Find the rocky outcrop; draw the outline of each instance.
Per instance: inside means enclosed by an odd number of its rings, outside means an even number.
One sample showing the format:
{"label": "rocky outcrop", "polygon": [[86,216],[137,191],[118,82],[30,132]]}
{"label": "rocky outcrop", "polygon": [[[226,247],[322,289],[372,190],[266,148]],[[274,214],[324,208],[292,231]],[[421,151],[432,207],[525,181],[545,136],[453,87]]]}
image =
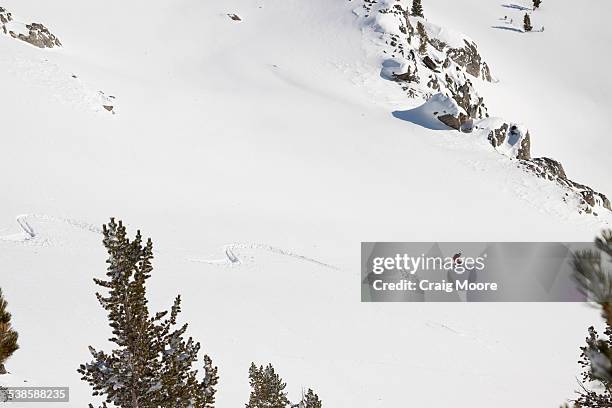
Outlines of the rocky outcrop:
{"label": "rocky outcrop", "polygon": [[9,23],[13,21],[13,19],[12,14],[2,7],[0,7],[0,27],[4,34],[8,34],[8,30],[6,26]]}
{"label": "rocky outcrop", "polygon": [[408,68],[407,72],[399,74],[393,73],[391,75],[393,79],[394,80],[398,82],[417,82],[418,80],[418,76],[411,72],[410,68]]}
{"label": "rocky outcrop", "polygon": [[447,74],[446,79],[446,86],[451,92],[453,98],[467,113],[471,118],[479,118],[488,117],[488,111],[483,98],[478,95],[471,81],[467,79],[461,84],[458,83],[449,76]]}
{"label": "rocky outcrop", "polygon": [[[391,57],[383,64],[382,77],[398,82],[410,97],[421,97],[426,100],[433,95],[440,92],[452,97],[466,112],[470,117],[478,119],[488,116],[487,108],[482,97],[479,96],[471,80],[475,78],[481,78],[486,81],[493,81],[490,69],[479,53],[476,43],[457,33],[450,45],[445,41],[448,37],[442,28],[417,17],[410,16],[402,5],[389,1],[377,2],[374,8],[372,4],[367,9],[372,12],[376,11],[375,23],[378,32],[382,32],[389,50],[383,52]],[[414,28],[419,24],[423,24],[426,36]]]}
{"label": "rocky outcrop", "polygon": [[433,61],[431,57],[427,56],[425,56],[422,61],[423,61],[423,63],[426,67],[435,72],[439,72],[438,67],[438,65]]}
{"label": "rocky outcrop", "polygon": [[456,116],[449,114],[445,114],[437,117],[439,121],[452,128],[459,131],[464,133],[468,133],[472,132],[473,128],[473,120],[468,116],[463,113],[458,113],[460,115]]}
{"label": "rocky outcrop", "polygon": [[612,212],[612,207],[608,198],[603,194],[594,190],[590,187],[576,182],[569,179],[561,163],[555,160],[548,158],[536,158],[531,160],[523,161],[522,164],[528,171],[533,173],[537,176],[557,183],[569,191],[565,193],[567,197],[571,194],[575,195],[579,202],[580,210],[586,213],[597,215],[598,207]]}
{"label": "rocky outcrop", "polygon": [[451,128],[458,130],[460,130],[461,125],[461,121],[460,118],[454,116],[449,114],[445,114],[445,115],[438,116],[438,120],[439,120],[443,123]]}
{"label": "rocky outcrop", "polygon": [[383,78],[397,82],[410,98],[421,98],[426,101],[422,106],[411,110],[417,112],[419,118],[426,118],[422,125],[434,129],[444,128],[440,123],[462,132],[474,132],[482,141],[486,140],[497,152],[517,162],[530,173],[560,185],[566,190],[566,201],[573,197],[577,199],[581,212],[597,214],[597,211],[611,211],[610,202],[606,196],[585,185],[575,182],[568,178],[561,163],[548,158],[532,158],[530,150],[532,136],[527,128],[519,124],[489,117],[488,108],[474,85],[479,80],[494,82],[490,67],[483,59],[475,42],[462,35],[435,25],[424,19],[410,16],[406,3],[393,0],[364,0],[364,17],[376,36],[376,45],[381,39],[385,44],[380,53],[384,58],[381,74]]}
{"label": "rocky outcrop", "polygon": [[482,61],[482,58],[479,53],[475,42],[471,42],[466,39],[464,39],[465,46],[461,48],[449,48],[447,51],[447,56],[460,66],[465,68],[468,74],[477,78],[481,77],[485,80],[491,82],[492,80],[490,69],[486,63]]}
{"label": "rocky outcrop", "polygon": [[503,123],[502,125],[490,130],[487,137],[488,140],[494,148],[512,158],[515,158],[521,160],[531,160],[531,155],[530,151],[531,143],[531,136],[528,130],[517,124],[509,123]]}
{"label": "rocky outcrop", "polygon": [[531,134],[523,125],[501,121],[497,119],[482,120],[478,125],[485,130],[488,142],[499,152],[513,159],[519,160],[521,166],[529,172],[539,177],[558,184],[566,190],[566,202],[568,197],[574,197],[578,203],[580,212],[597,215],[600,210],[612,211],[609,199],[603,194],[594,190],[590,187],[571,180],[567,175],[561,163],[555,160],[546,157],[538,158],[531,158]]}
{"label": "rocky outcrop", "polygon": [[46,48],[61,47],[61,43],[59,39],[53,34],[43,25],[38,23],[37,23],[33,23],[31,24],[27,24],[26,27],[28,31],[27,35],[19,33],[17,37],[21,40],[29,43],[37,47],[42,48]]}
{"label": "rocky outcrop", "polygon": [[28,43],[39,48],[48,48],[61,47],[62,45],[59,39],[42,24],[38,23],[23,24],[14,20],[13,15],[4,8],[0,7],[0,29],[3,33],[12,37]]}
{"label": "rocky outcrop", "polygon": [[550,181],[564,180],[568,179],[564,169],[561,163],[555,160],[548,158],[544,157],[542,158],[536,158],[526,163],[525,162],[525,166],[539,177],[545,178]]}
{"label": "rocky outcrop", "polygon": [[531,158],[530,148],[531,144],[531,136],[528,130],[517,124],[503,122],[495,128],[488,131],[487,139],[496,150],[514,159],[518,159],[523,168],[541,178],[557,183],[567,190],[566,197],[573,196],[578,200],[580,212],[597,214],[598,209],[612,210],[609,200],[605,195],[594,190],[588,186],[575,182],[569,179],[561,163],[555,160],[546,157],[538,158]]}

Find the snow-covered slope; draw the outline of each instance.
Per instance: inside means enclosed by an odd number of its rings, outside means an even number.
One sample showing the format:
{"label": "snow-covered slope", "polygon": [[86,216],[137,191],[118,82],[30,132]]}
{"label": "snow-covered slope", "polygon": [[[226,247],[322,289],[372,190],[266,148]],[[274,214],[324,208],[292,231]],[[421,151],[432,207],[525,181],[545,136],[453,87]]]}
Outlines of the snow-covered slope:
{"label": "snow-covered slope", "polygon": [[[219,408],[241,405],[248,399],[247,369],[250,362],[273,362],[295,400],[303,387],[314,387],[328,406],[375,407],[440,407],[469,402],[471,406],[513,406],[518,394],[541,406],[560,403],[575,387],[577,347],[598,314],[582,305],[439,304],[359,304],[360,241],[473,241],[588,240],[607,222],[606,216],[581,216],[562,200],[563,190],[554,183],[526,175],[503,155],[491,154],[491,146],[446,130],[430,129],[391,114],[418,107],[396,84],[381,77],[381,64],[354,10],[362,5],[356,0],[230,0],[222,2],[144,0],[95,2],[6,0],[1,5],[25,21],[40,21],[61,39],[63,47],[43,50],[0,34],[0,82],[2,202],[0,206],[0,284],[9,301],[22,346],[6,367],[16,375],[42,384],[71,386],[71,407],[87,404],[90,391],[75,370],[88,357],[87,344],[103,347],[108,334],[104,314],[95,301],[92,277],[103,275],[105,264],[97,227],[115,215],[154,239],[158,252],[150,290],[153,308],[166,308],[176,292],[184,296],[184,319],[220,368]],[[491,110],[501,117],[526,123],[534,136],[533,150],[563,160],[569,173],[603,191],[612,193],[606,162],[605,115],[612,86],[604,74],[594,79],[580,59],[599,56],[610,29],[604,24],[591,28],[611,6],[598,0],[577,21],[569,1],[546,2],[541,12],[547,30],[527,36],[493,28],[499,17],[512,13],[499,2],[426,0],[425,17],[441,27],[462,32],[477,42],[499,83],[477,83]],[[586,56],[568,59],[562,49],[580,44]],[[539,338],[554,339],[554,346],[542,351],[532,343]],[[575,21],[571,31],[563,21]]]}
{"label": "snow-covered slope", "polygon": [[[487,140],[496,151],[516,160],[515,164],[530,173],[556,183],[565,190],[562,198],[573,207],[578,202],[577,211],[597,215],[604,213],[608,216],[612,208],[606,195],[569,178],[561,162],[547,157],[534,158],[531,153],[531,143],[534,138],[526,126],[513,120],[493,117],[478,89],[486,83],[500,82],[491,73],[491,68],[483,58],[475,41],[466,36],[427,21],[419,10],[418,15],[411,15],[411,3],[388,0],[374,2],[364,1],[362,5],[354,10],[365,27],[366,41],[375,59],[380,59],[381,77],[398,83],[409,98],[427,101],[422,107],[405,111],[395,111],[393,116],[432,129],[453,128],[464,133],[476,133],[472,141]],[[514,18],[504,15],[499,26],[492,27],[529,35],[545,32],[543,28],[525,30],[514,27]],[[505,4],[501,7],[526,13],[532,13],[531,8],[514,4]],[[534,15],[540,10],[532,10]],[[464,134],[462,139],[470,139]]]}
{"label": "snow-covered slope", "polygon": [[500,82],[483,86],[480,92],[496,115],[525,123],[535,136],[532,148],[536,156],[548,155],[564,163],[569,173],[600,191],[612,192],[612,182],[608,176],[607,146],[609,145],[607,117],[610,107],[612,80],[605,67],[610,63],[605,51],[611,37],[606,17],[612,12],[612,4],[604,0],[596,0],[582,6],[568,0],[543,2],[541,8],[530,14],[535,29],[545,27],[545,32],[524,34],[495,27],[506,27],[503,17],[513,20],[513,25],[521,27],[525,12],[512,5],[529,6],[531,1],[502,2],[449,2],[442,0],[430,0],[428,17],[440,24],[467,33],[478,41],[479,46]]}

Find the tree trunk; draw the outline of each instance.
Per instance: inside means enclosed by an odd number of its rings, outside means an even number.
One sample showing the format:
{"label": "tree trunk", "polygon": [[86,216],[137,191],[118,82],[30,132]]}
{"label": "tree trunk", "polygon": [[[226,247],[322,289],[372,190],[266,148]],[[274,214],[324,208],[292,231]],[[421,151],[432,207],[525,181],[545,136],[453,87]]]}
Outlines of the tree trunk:
{"label": "tree trunk", "polygon": [[601,305],[603,313],[603,316],[609,326],[612,326],[612,303],[602,303]]}
{"label": "tree trunk", "polygon": [[4,364],[0,364],[0,375],[5,374],[7,374],[7,372],[4,366]]}

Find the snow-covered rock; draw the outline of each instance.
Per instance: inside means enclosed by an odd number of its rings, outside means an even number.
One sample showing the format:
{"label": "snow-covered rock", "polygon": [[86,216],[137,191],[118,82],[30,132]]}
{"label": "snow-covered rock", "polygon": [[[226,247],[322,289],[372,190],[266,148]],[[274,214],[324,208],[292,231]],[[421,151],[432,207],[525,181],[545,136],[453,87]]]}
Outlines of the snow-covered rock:
{"label": "snow-covered rock", "polygon": [[477,122],[477,126],[486,137],[488,142],[500,153],[512,159],[520,160],[522,167],[541,178],[558,183],[566,190],[564,199],[571,195],[577,199],[580,212],[597,214],[603,210],[612,211],[610,202],[604,194],[594,190],[590,187],[576,182],[569,179],[561,163],[549,158],[531,158],[531,136],[529,131],[524,125],[505,121],[498,118],[488,118]]}
{"label": "snow-covered rock", "polygon": [[[374,4],[365,3],[364,7],[369,11],[363,16],[369,33],[374,37],[373,41],[383,39],[384,45],[381,49],[383,58],[381,76],[387,79],[397,81],[409,96],[426,100],[436,93],[442,93],[453,98],[466,112],[472,118],[488,117],[487,108],[482,97],[478,95],[472,81],[479,78],[490,82],[494,80],[489,67],[480,55],[476,43],[468,37],[429,22],[422,18],[410,16],[408,12],[409,6],[403,2],[385,0]],[[423,29],[419,32],[418,25],[422,25]]]}
{"label": "snow-covered rock", "polygon": [[531,145],[531,137],[529,131],[524,125],[505,121],[499,118],[488,118],[478,122],[478,127],[486,130],[487,135],[487,139],[496,150],[508,157],[523,160],[527,160],[531,159],[530,147]]}
{"label": "snow-covered rock", "polygon": [[578,200],[581,212],[597,215],[601,211],[612,211],[611,203],[607,197],[603,194],[594,190],[590,187],[573,181],[568,178],[561,163],[555,160],[543,157],[521,162],[525,168],[539,177],[556,182],[566,189],[566,197],[570,195],[575,196]]}
{"label": "snow-covered rock", "polygon": [[476,128],[499,153],[511,159],[516,159],[526,163],[525,168],[546,179],[558,181],[568,192],[579,197],[579,210],[589,212],[598,207],[610,210],[609,201],[603,194],[563,177],[559,178],[547,164],[549,159],[531,159],[531,134],[525,125],[498,118],[489,117],[488,109],[475,87],[475,81],[496,82],[489,67],[480,54],[476,42],[464,35],[429,22],[423,18],[411,16],[407,2],[392,0],[383,0],[378,2],[365,2],[363,7],[367,12],[361,15],[365,22],[366,31],[377,38],[383,58],[381,77],[398,82],[409,97],[425,99],[425,103],[420,107],[407,111],[394,113],[394,115],[432,129],[440,129],[439,121],[450,128],[467,133]]}

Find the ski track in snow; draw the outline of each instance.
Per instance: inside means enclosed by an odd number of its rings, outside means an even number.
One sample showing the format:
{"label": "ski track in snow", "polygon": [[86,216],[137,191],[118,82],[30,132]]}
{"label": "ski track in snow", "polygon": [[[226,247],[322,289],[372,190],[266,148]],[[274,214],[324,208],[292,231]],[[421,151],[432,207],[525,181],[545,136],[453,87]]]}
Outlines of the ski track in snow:
{"label": "ski track in snow", "polygon": [[498,341],[494,340],[487,340],[479,336],[470,334],[464,331],[459,330],[450,326],[446,324],[434,321],[428,321],[424,324],[428,327],[432,328],[446,331],[451,333],[459,337],[465,338],[469,341],[480,344],[482,347],[487,349],[491,351],[497,351],[500,347],[509,352],[510,350]]}
{"label": "ski track in snow", "polygon": [[339,270],[338,267],[289,251],[279,248],[264,244],[252,243],[233,243],[224,246],[224,253],[225,257],[222,259],[190,259],[191,262],[205,263],[207,264],[229,266],[240,265],[245,261],[238,255],[238,250],[242,249],[251,250],[260,250],[275,254],[284,256],[315,264],[330,269]]}
{"label": "ski track in snow", "polygon": [[[16,221],[22,232],[6,235],[0,235],[0,242],[32,243],[47,247],[50,243],[50,240],[39,235],[37,231],[32,225],[34,220],[59,223],[65,224],[77,229],[97,234],[102,234],[103,230],[96,225],[71,218],[53,216],[41,214],[24,214],[16,216]],[[226,266],[238,266],[246,263],[245,258],[239,252],[239,250],[246,250],[263,251],[282,256],[288,257],[313,264],[330,269],[339,270],[336,266],[287,250],[265,244],[255,243],[234,243],[223,246],[224,257],[220,259],[185,259],[190,262],[203,263],[211,265]]]}

